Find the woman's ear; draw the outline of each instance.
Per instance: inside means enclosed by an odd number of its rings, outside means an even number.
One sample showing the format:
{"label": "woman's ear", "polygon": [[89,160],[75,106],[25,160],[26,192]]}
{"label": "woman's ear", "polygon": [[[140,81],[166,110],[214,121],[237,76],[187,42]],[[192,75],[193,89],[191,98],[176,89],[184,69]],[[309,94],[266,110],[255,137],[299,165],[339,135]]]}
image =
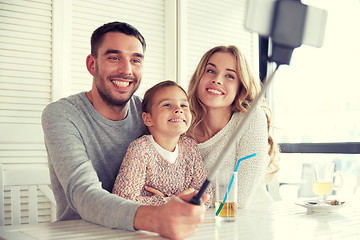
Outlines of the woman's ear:
{"label": "woman's ear", "polygon": [[144,124],[148,127],[150,127],[154,124],[152,122],[151,115],[149,113],[143,112],[142,115],[143,120]]}
{"label": "woman's ear", "polygon": [[94,76],[95,74],[95,59],[93,55],[89,54],[86,59],[86,63],[87,69],[90,74]]}

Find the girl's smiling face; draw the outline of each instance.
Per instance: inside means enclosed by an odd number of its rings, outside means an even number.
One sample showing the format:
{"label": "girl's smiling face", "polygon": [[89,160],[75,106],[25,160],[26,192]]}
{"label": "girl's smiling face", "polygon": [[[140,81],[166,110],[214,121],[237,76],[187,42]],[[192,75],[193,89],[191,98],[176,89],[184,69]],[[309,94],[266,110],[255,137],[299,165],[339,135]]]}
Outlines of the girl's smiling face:
{"label": "girl's smiling face", "polygon": [[155,137],[160,135],[164,136],[173,137],[178,137],[182,134],[186,132],[190,126],[191,122],[191,113],[189,107],[188,98],[183,90],[176,86],[172,86],[163,88],[157,91],[153,99],[153,103],[151,109],[149,113],[143,113],[143,117],[145,125],[147,125],[151,134]]}
{"label": "girl's smiling face", "polygon": [[231,53],[219,52],[215,52],[210,58],[206,66],[205,71],[203,75],[200,80],[197,91],[198,96],[207,109],[216,108],[229,108],[231,111],[231,106],[237,94],[239,87],[239,80],[238,76],[236,72],[236,61],[234,57]]}

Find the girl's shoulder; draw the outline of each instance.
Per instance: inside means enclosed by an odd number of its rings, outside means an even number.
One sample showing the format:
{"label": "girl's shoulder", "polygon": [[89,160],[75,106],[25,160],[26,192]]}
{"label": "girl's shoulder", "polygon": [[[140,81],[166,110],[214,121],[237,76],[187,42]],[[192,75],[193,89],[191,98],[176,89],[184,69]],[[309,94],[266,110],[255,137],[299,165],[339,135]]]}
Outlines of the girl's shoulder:
{"label": "girl's shoulder", "polygon": [[184,134],[182,135],[181,135],[179,139],[179,143],[190,145],[195,145],[196,147],[197,143],[196,140],[192,137]]}
{"label": "girl's shoulder", "polygon": [[197,145],[197,141],[193,138],[189,136],[183,135],[181,135],[179,139],[178,145],[182,152],[183,151],[184,151],[188,153],[197,153],[198,149]]}
{"label": "girl's shoulder", "polygon": [[149,135],[144,135],[136,139],[132,142],[130,143],[129,148],[145,149],[149,149],[149,147],[148,146],[152,144],[148,136]]}

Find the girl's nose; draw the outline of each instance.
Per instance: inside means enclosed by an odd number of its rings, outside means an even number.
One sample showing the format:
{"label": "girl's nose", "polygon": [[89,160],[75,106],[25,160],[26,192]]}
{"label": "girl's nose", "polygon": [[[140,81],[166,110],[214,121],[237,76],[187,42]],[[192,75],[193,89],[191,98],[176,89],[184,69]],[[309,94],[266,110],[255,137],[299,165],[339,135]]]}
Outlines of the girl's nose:
{"label": "girl's nose", "polygon": [[178,106],[175,110],[175,113],[183,113],[182,109],[179,107]]}

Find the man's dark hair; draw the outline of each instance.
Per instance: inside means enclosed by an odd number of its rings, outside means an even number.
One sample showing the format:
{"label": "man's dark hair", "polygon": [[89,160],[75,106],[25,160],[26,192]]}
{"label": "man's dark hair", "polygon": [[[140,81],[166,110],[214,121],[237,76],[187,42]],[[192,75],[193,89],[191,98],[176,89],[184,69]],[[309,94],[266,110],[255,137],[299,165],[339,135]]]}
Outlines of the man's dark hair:
{"label": "man's dark hair", "polygon": [[140,42],[141,43],[143,48],[143,52],[145,52],[146,48],[146,43],[144,38],[141,34],[136,28],[129,24],[124,22],[116,22],[118,21],[114,22],[107,23],[101,26],[94,31],[91,37],[91,54],[95,57],[97,57],[98,50],[99,46],[101,43],[105,34],[109,32],[117,32],[125,34],[129,36],[133,36],[137,38]]}

